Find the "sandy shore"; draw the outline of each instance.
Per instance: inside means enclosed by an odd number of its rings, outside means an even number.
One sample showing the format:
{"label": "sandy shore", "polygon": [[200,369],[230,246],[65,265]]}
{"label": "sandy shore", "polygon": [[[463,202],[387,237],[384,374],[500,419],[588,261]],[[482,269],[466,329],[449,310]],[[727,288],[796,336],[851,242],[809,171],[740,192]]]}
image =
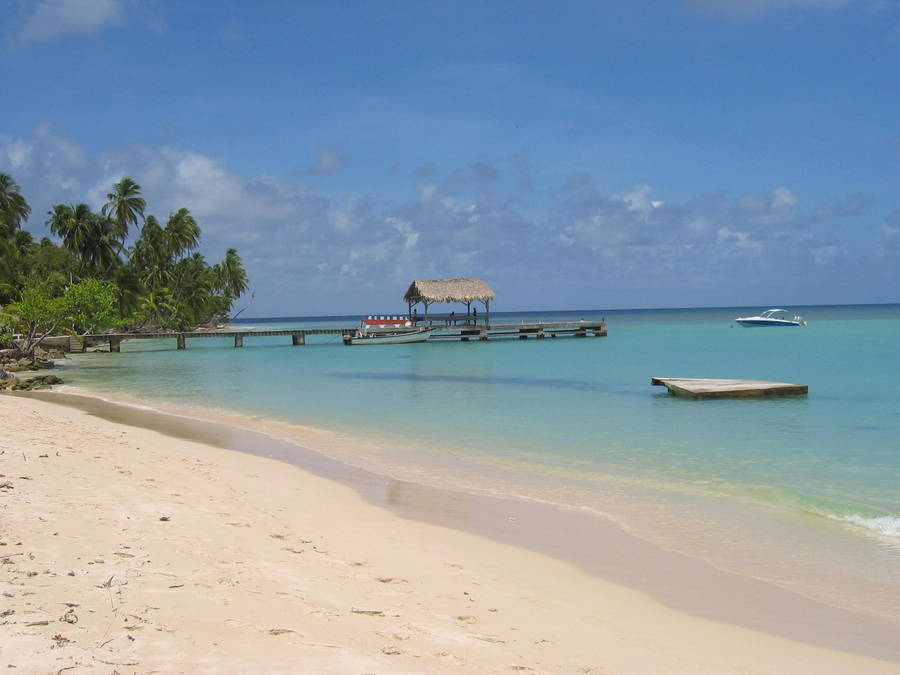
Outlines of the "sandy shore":
{"label": "sandy shore", "polygon": [[16,673],[146,672],[547,672],[570,673],[722,672],[897,673],[900,664],[798,641],[674,610],[648,595],[538,552],[437,524],[408,519],[362,498],[357,490],[284,463],[102,419],[47,400],[0,395],[0,667]]}

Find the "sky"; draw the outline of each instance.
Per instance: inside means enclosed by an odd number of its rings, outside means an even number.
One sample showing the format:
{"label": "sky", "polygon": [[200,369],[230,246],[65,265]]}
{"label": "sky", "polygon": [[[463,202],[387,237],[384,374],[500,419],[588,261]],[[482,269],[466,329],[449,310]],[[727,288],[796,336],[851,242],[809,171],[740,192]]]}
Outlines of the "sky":
{"label": "sky", "polygon": [[491,309],[503,311],[900,302],[900,0],[460,1],[320,1],[0,0],[0,170],[14,177],[33,212],[25,227],[37,237],[48,236],[47,213],[55,204],[84,202],[99,210],[112,183],[127,175],[141,184],[148,208],[160,220],[186,206],[204,233],[201,251],[212,264],[236,247],[250,276],[252,293],[235,305],[250,317],[400,312],[404,292],[413,278],[483,277],[497,294]]}

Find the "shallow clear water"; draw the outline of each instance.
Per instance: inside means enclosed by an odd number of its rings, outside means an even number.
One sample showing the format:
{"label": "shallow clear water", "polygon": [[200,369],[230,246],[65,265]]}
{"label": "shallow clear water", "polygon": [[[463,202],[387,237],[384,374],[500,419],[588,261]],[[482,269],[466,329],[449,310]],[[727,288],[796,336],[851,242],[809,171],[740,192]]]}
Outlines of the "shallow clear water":
{"label": "shallow clear water", "polygon": [[[109,395],[125,395],[178,407],[209,408],[332,430],[349,441],[342,458],[354,462],[354,448],[361,450],[359,461],[417,479],[466,488],[524,495],[591,508],[613,516],[633,531],[665,546],[708,558],[723,567],[768,578],[810,594],[900,620],[900,440],[900,396],[895,389],[900,352],[900,305],[880,306],[791,308],[809,319],[807,328],[741,328],[731,322],[748,309],[571,312],[495,315],[497,323],[606,317],[609,337],[402,345],[344,348],[336,335],[310,339],[306,347],[291,347],[289,338],[244,338],[244,349],[233,349],[231,339],[188,340],[186,351],[175,351],[173,341],[125,342],[122,354],[79,354],[66,365],[66,383]],[[672,397],[662,388],[649,386],[651,376],[744,378],[808,383],[810,396],[755,400],[689,401]],[[241,322],[257,328],[349,326],[357,317]]]}

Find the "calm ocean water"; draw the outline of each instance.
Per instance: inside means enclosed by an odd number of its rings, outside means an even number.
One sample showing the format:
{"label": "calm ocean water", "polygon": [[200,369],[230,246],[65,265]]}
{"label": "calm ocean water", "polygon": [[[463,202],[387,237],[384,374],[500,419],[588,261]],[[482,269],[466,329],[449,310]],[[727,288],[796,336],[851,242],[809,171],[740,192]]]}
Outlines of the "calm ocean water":
{"label": "calm ocean water", "polygon": [[[169,409],[205,409],[326,430],[321,448],[343,460],[414,480],[477,491],[517,495],[588,509],[613,517],[632,532],[669,548],[705,558],[724,568],[764,578],[824,600],[900,621],[900,394],[897,389],[900,337],[900,305],[790,308],[809,320],[807,328],[740,328],[731,319],[764,308],[549,312],[493,315],[496,322],[607,318],[609,337],[427,344],[345,348],[336,335],[312,340],[304,347],[292,347],[288,338],[245,338],[244,349],[233,349],[230,339],[191,340],[186,351],[175,351],[174,341],[127,342],[119,354],[78,354],[65,365],[66,384],[112,397],[128,397]],[[650,386],[650,376],[715,377],[777,380],[809,384],[810,396],[769,400],[687,401]],[[257,328],[354,326],[358,316],[240,321]]]}

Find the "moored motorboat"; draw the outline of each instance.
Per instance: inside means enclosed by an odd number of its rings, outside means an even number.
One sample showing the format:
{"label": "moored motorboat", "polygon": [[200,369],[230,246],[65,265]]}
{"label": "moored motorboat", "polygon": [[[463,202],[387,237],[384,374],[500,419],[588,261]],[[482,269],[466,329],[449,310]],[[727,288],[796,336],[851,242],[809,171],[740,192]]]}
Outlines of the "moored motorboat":
{"label": "moored motorboat", "polygon": [[759,316],[739,317],[735,318],[734,321],[744,327],[780,326],[784,327],[793,326],[806,326],[807,322],[799,315],[794,315],[791,319],[789,311],[784,309],[773,308],[762,312]]}
{"label": "moored motorboat", "polygon": [[425,342],[432,331],[432,328],[419,328],[405,316],[378,316],[367,316],[361,320],[359,328],[352,334],[343,335],[342,340],[345,345],[384,344],[397,344]]}

